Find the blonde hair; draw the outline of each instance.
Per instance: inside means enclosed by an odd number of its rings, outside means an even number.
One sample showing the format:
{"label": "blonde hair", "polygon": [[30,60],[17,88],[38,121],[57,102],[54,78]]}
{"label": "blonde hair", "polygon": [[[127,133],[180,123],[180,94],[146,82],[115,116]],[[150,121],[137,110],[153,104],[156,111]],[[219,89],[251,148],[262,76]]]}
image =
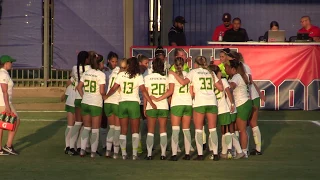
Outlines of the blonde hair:
{"label": "blonde hair", "polygon": [[176,71],[176,72],[179,76],[183,77],[183,72],[182,74],[184,63],[185,63],[183,58],[179,57],[178,57],[174,59],[174,63]]}
{"label": "blonde hair", "polygon": [[195,63],[199,65],[198,66],[202,68],[207,70],[212,76],[214,82],[216,80],[214,79],[215,77],[213,74],[213,73],[208,67],[207,59],[203,56],[199,56],[195,58]]}

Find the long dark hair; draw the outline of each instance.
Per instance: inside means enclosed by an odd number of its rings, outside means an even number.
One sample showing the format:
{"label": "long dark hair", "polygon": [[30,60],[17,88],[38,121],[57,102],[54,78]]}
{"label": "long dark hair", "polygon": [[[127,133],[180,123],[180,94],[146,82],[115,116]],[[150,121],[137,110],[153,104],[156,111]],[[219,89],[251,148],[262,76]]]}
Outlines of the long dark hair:
{"label": "long dark hair", "polygon": [[217,75],[219,71],[220,72],[221,72],[220,68],[216,65],[214,64],[212,64],[208,66],[208,70],[209,69]]}
{"label": "long dark hair", "polygon": [[128,67],[127,72],[128,75],[129,73],[129,77],[130,79],[135,77],[138,74],[140,74],[139,63],[137,58],[136,57],[132,57],[128,59],[127,62]]}
{"label": "long dark hair", "polygon": [[89,58],[88,56],[91,68],[97,70],[99,67],[97,61],[97,60],[99,57],[99,55],[94,51],[90,51],[88,52],[89,54]]}
{"label": "long dark hair", "polygon": [[87,51],[83,51],[79,52],[79,53],[77,57],[77,71],[78,83],[80,80],[80,66],[82,66],[82,72],[86,71],[85,70],[86,60],[88,58],[89,54]]}
{"label": "long dark hair", "polygon": [[279,29],[279,23],[276,21],[272,21],[270,24],[270,29],[274,26],[278,27]]}
{"label": "long dark hair", "polygon": [[230,60],[229,63],[230,61],[230,66],[231,68],[235,68],[237,72],[238,73],[240,74],[245,83],[246,84],[248,85],[249,84],[249,80],[247,75],[246,75],[244,67],[242,62],[238,60]]}
{"label": "long dark hair", "polygon": [[152,63],[153,73],[158,73],[163,76],[165,75],[164,67],[164,63],[160,58],[156,58]]}

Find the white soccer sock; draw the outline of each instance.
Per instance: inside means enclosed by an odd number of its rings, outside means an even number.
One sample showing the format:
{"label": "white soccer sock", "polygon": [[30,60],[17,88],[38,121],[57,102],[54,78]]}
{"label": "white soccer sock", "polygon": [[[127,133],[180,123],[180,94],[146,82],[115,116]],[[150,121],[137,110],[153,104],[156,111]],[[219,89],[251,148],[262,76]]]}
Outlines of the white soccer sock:
{"label": "white soccer sock", "polygon": [[140,140],[139,139],[139,134],[137,133],[133,133],[132,136],[132,143],[133,155],[136,156],[137,156],[137,152]]}
{"label": "white soccer sock", "polygon": [[203,126],[203,144],[206,144],[206,135],[205,126]]}
{"label": "white soccer sock", "polygon": [[100,128],[99,133],[99,138],[102,148],[105,148],[106,146],[106,140],[107,132],[107,128]]}
{"label": "white soccer sock", "polygon": [[261,135],[260,130],[258,126],[255,126],[257,127],[252,128],[254,140],[256,145],[256,149],[257,151],[261,152]]}
{"label": "white soccer sock", "polygon": [[84,127],[85,126],[82,126],[79,132],[79,134],[76,141],[77,143],[76,148],[80,148],[81,150],[81,135],[83,131]]}
{"label": "white soccer sock", "polygon": [[213,149],[211,141],[211,137],[209,135],[208,139],[209,145],[209,150],[212,151]]}
{"label": "white soccer sock", "polygon": [[250,140],[249,142],[250,138],[250,134],[251,130],[250,132],[251,128],[250,126],[247,126],[246,130],[247,134],[247,140],[248,138],[247,143],[247,148],[245,149],[249,149],[249,144]]}
{"label": "white soccer sock", "polygon": [[119,140],[120,136],[120,128],[121,130],[120,126],[115,126],[114,131],[114,136],[113,140],[114,148],[114,153],[118,154],[119,152],[120,144]]}
{"label": "white soccer sock", "polygon": [[123,156],[127,155],[126,148],[127,143],[126,140],[126,135],[120,135],[119,140],[120,138],[120,145],[122,153]]}
{"label": "white soccer sock", "polygon": [[179,137],[180,127],[178,126],[172,126],[172,133],[171,144],[172,152],[172,156],[177,155],[177,151],[179,142]]}
{"label": "white soccer sock", "polygon": [[110,127],[109,129],[105,143],[106,143],[106,149],[107,151],[111,151],[112,146],[114,137],[115,127],[114,125],[110,125],[109,127]]}
{"label": "white soccer sock", "polygon": [[65,131],[65,141],[66,147],[70,147],[70,140],[71,134],[71,130],[73,126],[67,126],[66,130]]}
{"label": "white soccer sock", "polygon": [[167,141],[167,133],[161,133],[160,136],[160,140],[161,152],[161,156],[166,156]]}
{"label": "white soccer sock", "polygon": [[211,140],[212,142],[213,154],[217,155],[218,153],[218,137],[217,133],[216,128],[211,128],[213,129],[209,129]]}
{"label": "white soccer sock", "polygon": [[70,148],[75,148],[76,142],[79,135],[79,131],[82,125],[82,122],[75,122],[75,124],[72,128],[71,131],[70,144]]}
{"label": "white soccer sock", "polygon": [[222,152],[220,153],[225,154],[227,153],[226,135],[224,134],[223,134],[221,140],[222,148]]}
{"label": "white soccer sock", "polygon": [[97,152],[98,147],[99,143],[99,129],[92,129],[92,132],[90,140],[91,146],[91,152],[95,152],[93,153]]}
{"label": "white soccer sock", "polygon": [[191,136],[190,129],[183,129],[184,138],[185,154],[188,155],[190,154],[191,142]]}
{"label": "white soccer sock", "polygon": [[198,155],[203,155],[203,130],[196,129],[195,136],[197,149]]}
{"label": "white soccer sock", "polygon": [[90,135],[91,127],[84,127],[84,128],[81,134],[81,149],[84,150],[86,149],[88,140]]}
{"label": "white soccer sock", "polygon": [[227,132],[225,135],[225,142],[227,146],[227,149],[230,150],[232,149],[232,137],[230,132]]}
{"label": "white soccer sock", "polygon": [[232,143],[234,148],[236,149],[237,153],[241,153],[242,151],[239,141],[237,137],[234,133],[231,134],[232,138]]}
{"label": "white soccer sock", "polygon": [[154,143],[154,134],[152,133],[148,133],[147,136],[146,143],[147,147],[147,151],[148,155],[147,154],[148,158],[150,156],[152,156],[152,151]]}
{"label": "white soccer sock", "polygon": [[235,133],[234,133],[239,140],[239,131],[235,131]]}

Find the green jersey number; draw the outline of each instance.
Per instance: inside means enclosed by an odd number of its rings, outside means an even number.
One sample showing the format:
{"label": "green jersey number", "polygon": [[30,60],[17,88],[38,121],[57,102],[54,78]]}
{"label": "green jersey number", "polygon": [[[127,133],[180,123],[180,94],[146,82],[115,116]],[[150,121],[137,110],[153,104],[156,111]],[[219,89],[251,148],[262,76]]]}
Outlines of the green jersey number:
{"label": "green jersey number", "polygon": [[201,83],[200,91],[201,90],[213,90],[212,87],[212,78],[199,78],[199,80]]}
{"label": "green jersey number", "polygon": [[152,89],[150,90],[152,91],[151,94],[154,95],[163,95],[165,92],[165,84],[151,84]]}
{"label": "green jersey number", "polygon": [[179,88],[179,93],[182,94],[189,93],[189,84],[185,85],[184,85]]}
{"label": "green jersey number", "polygon": [[84,90],[85,92],[96,93],[96,81],[85,80],[84,83]]}
{"label": "green jersey number", "polygon": [[123,91],[124,94],[132,94],[133,92],[133,82],[124,82],[124,86]]}

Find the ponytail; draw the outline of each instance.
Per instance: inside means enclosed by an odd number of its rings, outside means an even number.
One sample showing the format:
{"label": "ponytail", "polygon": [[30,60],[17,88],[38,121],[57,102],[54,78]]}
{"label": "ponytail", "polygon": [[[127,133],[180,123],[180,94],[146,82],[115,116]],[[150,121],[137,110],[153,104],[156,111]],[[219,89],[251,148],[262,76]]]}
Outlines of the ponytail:
{"label": "ponytail", "polygon": [[249,85],[250,84],[248,76],[247,76],[244,68],[243,63],[238,60],[231,60],[227,63],[230,64],[231,67],[236,69],[237,73],[240,74],[246,85]]}
{"label": "ponytail", "polygon": [[89,55],[90,54],[86,51],[83,51],[79,52],[79,53],[77,57],[77,71],[78,83],[80,80],[80,64],[82,67],[82,72],[86,71],[85,70],[85,62]]}
{"label": "ponytail", "polygon": [[176,59],[175,57],[174,63],[176,71],[176,73],[181,77],[183,77],[183,69],[184,63],[185,63],[183,58],[179,57],[177,57]]}

